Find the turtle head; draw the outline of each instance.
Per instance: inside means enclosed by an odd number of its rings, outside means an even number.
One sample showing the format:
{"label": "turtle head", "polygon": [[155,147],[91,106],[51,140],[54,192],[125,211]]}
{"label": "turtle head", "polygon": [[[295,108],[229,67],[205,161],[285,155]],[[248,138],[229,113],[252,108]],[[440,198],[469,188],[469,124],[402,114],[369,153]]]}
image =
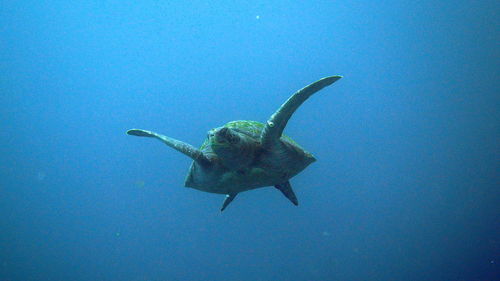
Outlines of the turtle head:
{"label": "turtle head", "polygon": [[247,136],[231,128],[225,127],[221,127],[210,130],[208,133],[208,137],[209,143],[213,151],[224,164],[227,168],[240,168],[248,163],[251,159],[247,159],[252,156],[252,146]]}
{"label": "turtle head", "polygon": [[241,140],[239,133],[235,131],[230,128],[222,127],[213,129],[208,132],[208,136],[209,142],[211,146],[216,154],[225,154],[231,151],[238,151]]}
{"label": "turtle head", "polygon": [[241,140],[239,134],[235,131],[231,129],[226,127],[222,127],[215,130],[215,136],[217,143],[222,145],[234,147],[234,146],[238,146]]}

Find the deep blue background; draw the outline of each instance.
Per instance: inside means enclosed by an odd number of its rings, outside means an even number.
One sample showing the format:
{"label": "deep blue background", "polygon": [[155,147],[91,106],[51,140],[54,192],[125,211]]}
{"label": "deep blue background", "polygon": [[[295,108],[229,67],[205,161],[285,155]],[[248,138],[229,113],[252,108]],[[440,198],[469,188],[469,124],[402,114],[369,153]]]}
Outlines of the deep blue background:
{"label": "deep blue background", "polygon": [[[13,1],[6,0],[0,6],[0,280],[416,280],[495,280],[500,269],[500,162],[499,1]],[[126,136],[125,130],[135,127],[151,129],[199,146],[209,129],[231,120],[246,119],[265,121],[292,92],[322,77],[341,73],[344,78],[315,95],[297,111],[285,131],[319,159],[292,181],[301,205],[297,208],[272,187],[241,194],[222,214],[219,210],[223,197],[182,187],[191,160],[156,141]]]}

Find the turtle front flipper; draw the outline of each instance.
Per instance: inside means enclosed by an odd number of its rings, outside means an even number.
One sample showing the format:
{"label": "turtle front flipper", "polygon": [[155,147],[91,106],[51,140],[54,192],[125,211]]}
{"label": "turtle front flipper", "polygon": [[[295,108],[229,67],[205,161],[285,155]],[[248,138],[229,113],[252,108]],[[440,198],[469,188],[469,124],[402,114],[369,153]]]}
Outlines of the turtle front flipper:
{"label": "turtle front flipper", "polygon": [[343,76],[329,76],[321,79],[301,89],[292,95],[269,119],[266,124],[261,136],[261,142],[264,147],[270,147],[280,138],[287,123],[290,118],[300,105],[312,95],[325,87],[330,85],[341,78]]}
{"label": "turtle front flipper", "polygon": [[191,158],[195,161],[203,165],[209,164],[210,162],[208,158],[203,154],[203,152],[191,145],[186,143],[163,135],[150,131],[139,129],[132,129],[127,131],[127,134],[130,135],[142,137],[150,137],[155,138],[161,141],[167,145],[180,152]]}

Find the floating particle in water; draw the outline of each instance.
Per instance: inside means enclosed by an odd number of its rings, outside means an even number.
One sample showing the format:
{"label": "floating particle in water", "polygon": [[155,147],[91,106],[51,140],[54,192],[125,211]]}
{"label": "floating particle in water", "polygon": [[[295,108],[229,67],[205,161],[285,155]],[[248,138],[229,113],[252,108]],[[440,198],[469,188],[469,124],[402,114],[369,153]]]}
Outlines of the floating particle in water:
{"label": "floating particle in water", "polygon": [[42,171],[38,171],[36,177],[37,180],[39,181],[43,181],[46,177],[46,173]]}
{"label": "floating particle in water", "polygon": [[139,180],[135,182],[135,185],[140,188],[144,188],[145,186],[145,182],[141,180]]}

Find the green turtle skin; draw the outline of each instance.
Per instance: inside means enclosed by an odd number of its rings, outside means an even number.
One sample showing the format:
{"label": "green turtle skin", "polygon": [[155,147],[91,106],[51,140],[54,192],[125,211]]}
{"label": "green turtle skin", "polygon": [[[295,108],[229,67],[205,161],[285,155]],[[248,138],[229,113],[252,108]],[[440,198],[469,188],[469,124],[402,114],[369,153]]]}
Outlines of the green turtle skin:
{"label": "green turtle skin", "polygon": [[313,94],[339,80],[342,76],[330,76],[319,80],[294,93],[265,123],[244,120],[232,121],[222,126],[208,131],[207,137],[199,149],[181,141],[150,131],[139,129],[128,130],[127,134],[136,136],[156,138],[178,151],[193,159],[190,169],[185,181],[185,186],[211,193],[226,194],[221,210],[225,209],[240,192],[268,186],[273,186],[282,192],[294,205],[298,205],[298,201],[289,182],[291,178],[299,173],[316,160],[313,155],[305,150],[297,143],[283,133],[286,124],[298,107]]}

